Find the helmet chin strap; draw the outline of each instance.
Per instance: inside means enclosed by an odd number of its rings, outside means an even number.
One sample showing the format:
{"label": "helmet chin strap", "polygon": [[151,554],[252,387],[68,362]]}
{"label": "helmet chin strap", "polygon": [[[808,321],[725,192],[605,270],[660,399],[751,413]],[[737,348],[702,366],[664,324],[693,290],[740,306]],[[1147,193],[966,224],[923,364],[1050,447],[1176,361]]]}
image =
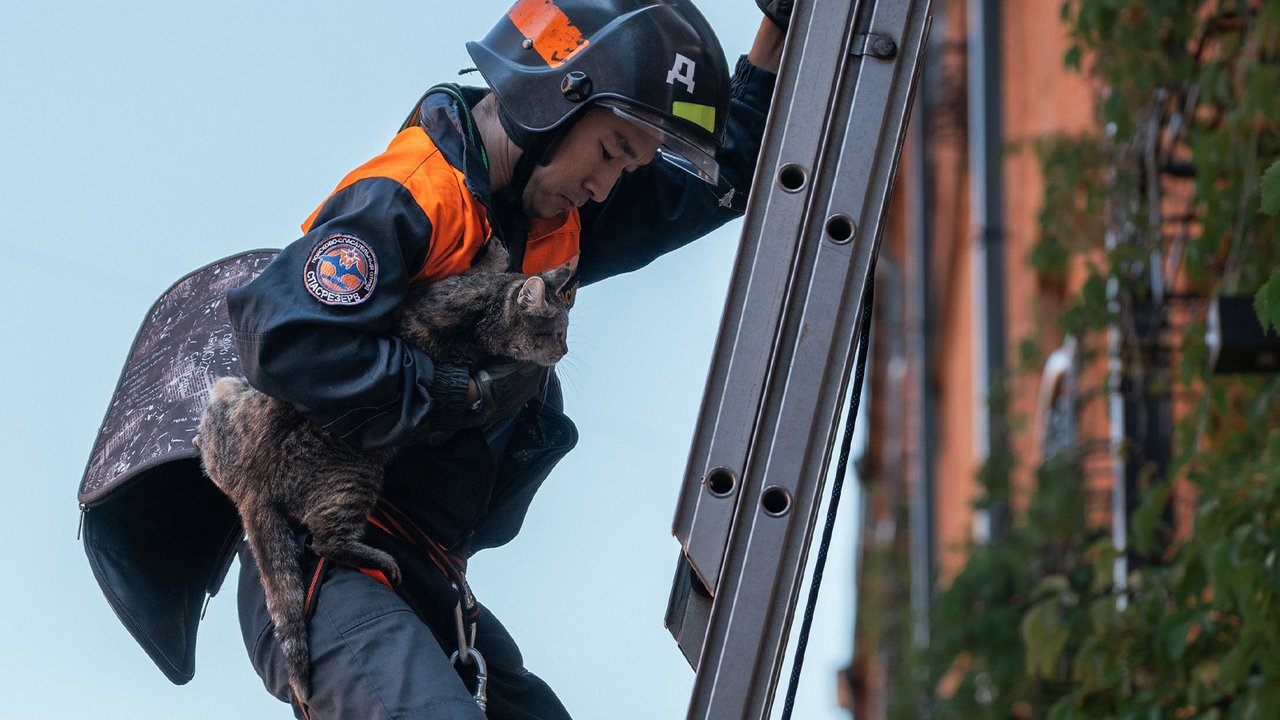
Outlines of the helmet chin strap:
{"label": "helmet chin strap", "polygon": [[517,124],[499,104],[497,113],[503,130],[517,147],[521,149],[521,154],[514,167],[511,180],[507,187],[514,192],[517,198],[521,197],[535,167],[548,165],[555,150],[563,140],[582,113],[578,112],[565,119],[562,123],[549,131],[538,133],[530,131]]}
{"label": "helmet chin strap", "polygon": [[523,193],[536,167],[548,165],[552,155],[582,113],[576,113],[551,130],[540,133],[531,132],[515,123],[499,105],[498,116],[504,132],[521,151],[513,169],[510,181],[493,195],[495,206],[507,209],[499,216],[507,219],[500,229],[509,254],[509,267],[517,272],[522,268],[529,221],[523,210]]}

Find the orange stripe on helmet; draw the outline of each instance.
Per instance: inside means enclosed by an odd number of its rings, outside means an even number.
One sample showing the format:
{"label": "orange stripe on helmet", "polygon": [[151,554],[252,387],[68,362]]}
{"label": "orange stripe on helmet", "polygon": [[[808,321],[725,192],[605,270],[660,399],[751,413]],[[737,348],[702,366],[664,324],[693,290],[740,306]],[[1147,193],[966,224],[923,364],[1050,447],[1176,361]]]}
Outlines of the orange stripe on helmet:
{"label": "orange stripe on helmet", "polygon": [[508,13],[509,19],[550,67],[558,67],[590,43],[552,0],[518,0]]}

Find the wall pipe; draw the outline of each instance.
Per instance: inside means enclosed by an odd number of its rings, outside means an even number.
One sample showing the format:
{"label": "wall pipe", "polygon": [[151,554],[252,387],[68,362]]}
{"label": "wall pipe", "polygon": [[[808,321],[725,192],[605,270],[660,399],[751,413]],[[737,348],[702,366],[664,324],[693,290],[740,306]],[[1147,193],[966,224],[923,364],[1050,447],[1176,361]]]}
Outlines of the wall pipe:
{"label": "wall pipe", "polygon": [[[967,7],[968,31],[968,143],[971,221],[975,228],[974,296],[977,339],[975,346],[975,394],[977,401],[975,432],[975,450],[979,459],[985,461],[1004,450],[1007,440],[1003,419],[991,411],[989,402],[993,383],[1001,381],[1005,370],[1005,268],[1003,215],[1004,211],[1001,157],[1002,134],[1000,4],[995,0],[969,0]],[[975,539],[981,542],[1002,537],[1007,523],[1007,508],[996,504],[985,516],[975,516]]]}

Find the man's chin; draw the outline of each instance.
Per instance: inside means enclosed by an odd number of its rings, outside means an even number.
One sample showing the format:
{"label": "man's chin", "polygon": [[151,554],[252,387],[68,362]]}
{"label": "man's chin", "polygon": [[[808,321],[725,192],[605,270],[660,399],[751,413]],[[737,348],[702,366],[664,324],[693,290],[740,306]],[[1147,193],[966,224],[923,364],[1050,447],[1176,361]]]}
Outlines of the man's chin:
{"label": "man's chin", "polygon": [[524,206],[525,214],[530,217],[534,217],[542,219],[552,219],[563,215],[573,208],[573,205],[566,200],[562,200],[558,202],[551,202],[533,205],[527,204]]}

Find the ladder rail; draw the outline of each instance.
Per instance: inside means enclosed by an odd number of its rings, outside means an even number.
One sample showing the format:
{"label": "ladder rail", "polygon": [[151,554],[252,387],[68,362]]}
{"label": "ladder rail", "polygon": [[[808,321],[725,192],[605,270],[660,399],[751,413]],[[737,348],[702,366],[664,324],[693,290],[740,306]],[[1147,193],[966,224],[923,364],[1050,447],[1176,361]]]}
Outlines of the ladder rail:
{"label": "ladder rail", "polygon": [[[761,339],[776,337],[792,272],[784,270],[794,265],[800,241],[796,229],[805,223],[814,186],[808,179],[797,189],[786,189],[776,182],[785,167],[816,168],[830,120],[830,105],[840,66],[813,60],[823,54],[835,55],[846,42],[842,23],[809,22],[804,4],[796,8],[788,45],[826,50],[789,59],[786,48],[765,136],[778,138],[762,147],[753,183],[754,189],[733,274],[735,278],[749,277],[751,282],[734,282],[730,288],[709,376],[724,380],[708,384],[673,525],[675,534],[691,541],[684,547],[704,588],[716,588],[725,545],[734,515],[738,493],[701,493],[701,480],[720,468],[739,480],[766,390],[764,384],[777,349]],[[802,132],[781,132],[773,127],[801,128]],[[850,18],[855,8],[850,3],[842,2]],[[766,187],[768,200],[755,200]]]}
{"label": "ladder rail", "polygon": [[[738,259],[674,525],[682,546],[667,615],[668,626],[697,672],[688,714],[689,718],[765,718],[771,706],[837,432],[836,425],[852,367],[862,299],[876,258],[928,28],[928,0],[816,0],[796,6]],[[801,109],[823,108],[816,118]]]}

